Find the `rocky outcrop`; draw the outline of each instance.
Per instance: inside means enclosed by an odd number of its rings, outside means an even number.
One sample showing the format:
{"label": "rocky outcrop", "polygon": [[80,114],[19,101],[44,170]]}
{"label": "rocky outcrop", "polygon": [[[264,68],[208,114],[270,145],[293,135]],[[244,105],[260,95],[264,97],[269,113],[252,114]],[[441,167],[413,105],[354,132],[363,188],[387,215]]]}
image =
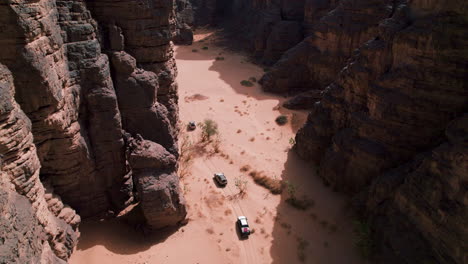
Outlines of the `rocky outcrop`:
{"label": "rocky outcrop", "polygon": [[[158,78],[159,86],[157,96],[158,102],[165,106],[168,112],[168,117],[172,127],[171,129],[175,132],[178,118],[178,109],[177,104],[178,100],[176,79],[177,74],[177,70],[173,53],[173,45],[171,41],[174,37],[176,30],[176,22],[173,1],[152,0],[150,1],[137,1],[131,0],[114,2],[116,1],[96,0],[98,1],[89,1],[87,4],[102,29],[103,42],[104,50],[108,53],[112,51],[125,51],[136,59],[139,68],[155,73]],[[176,138],[176,132],[171,135]],[[105,40],[114,40],[114,43]]]}
{"label": "rocky outcrop", "polygon": [[176,19],[176,31],[173,40],[175,44],[184,45],[191,45],[194,37],[193,34],[192,26],[194,26],[194,19],[195,19],[193,6],[190,0],[176,0],[174,2],[175,6],[174,10]]}
{"label": "rocky outcrop", "polygon": [[[148,224],[156,228],[176,224],[185,218],[185,207],[178,185],[178,178],[175,172],[177,152],[177,125],[178,120],[176,70],[171,41],[176,31],[174,1],[151,0],[145,1],[127,1],[41,0],[35,1],[10,0],[0,3],[0,55],[1,71],[0,140],[0,154],[4,156],[0,204],[3,215],[0,224],[15,223],[13,232],[8,231],[8,243],[0,246],[0,252],[7,252],[5,262],[50,263],[66,261],[77,241],[80,218],[75,210],[84,218],[111,210],[118,212],[132,203],[141,203]],[[167,167],[131,166],[127,152],[129,142],[138,135],[142,135],[146,144],[156,144],[153,155],[170,155],[174,161]],[[152,171],[144,177],[153,184],[141,184],[141,171]],[[172,207],[170,211],[162,193],[170,193]],[[162,198],[148,202],[148,194],[157,193]],[[14,243],[17,250],[9,250]],[[21,230],[32,230],[28,234]],[[27,240],[35,241],[26,245]]]}
{"label": "rocky outcrop", "polygon": [[311,90],[304,92],[288,100],[282,105],[286,108],[294,110],[307,109],[312,108],[314,104],[322,98],[322,91],[320,90]]}
{"label": "rocky outcrop", "polygon": [[[0,164],[0,236],[1,240],[0,249],[0,262],[5,263],[23,263],[44,261],[42,263],[63,263],[70,255],[79,235],[77,229],[81,219],[71,208],[64,206],[59,197],[54,197],[53,201],[47,198],[48,194],[39,178],[41,166],[31,132],[31,123],[14,99],[15,89],[10,71],[0,63],[0,149],[1,159]],[[18,245],[25,245],[19,248]]]}
{"label": "rocky outcrop", "polygon": [[141,201],[140,205],[147,224],[152,228],[161,228],[169,226],[175,223],[180,223],[184,220],[186,215],[185,204],[179,185],[179,179],[176,173],[176,164],[177,158],[162,146],[154,142],[138,138],[130,141],[128,153],[130,166],[132,167],[135,184]]}
{"label": "rocky outcrop", "polygon": [[429,263],[463,263],[467,262],[466,247],[467,206],[466,171],[466,117],[468,98],[466,77],[468,73],[466,46],[468,42],[467,25],[468,5],[462,1],[400,1],[395,4],[390,18],[382,20],[374,36],[359,48],[335,80],[324,90],[322,100],[315,104],[306,124],[297,134],[295,148],[301,157],[319,164],[319,175],[335,189],[350,194],[360,193],[360,207],[368,218],[379,242],[387,247],[400,263],[424,262]]}
{"label": "rocky outcrop", "polygon": [[376,233],[376,240],[390,247],[387,250],[389,255],[395,255],[399,259],[403,259],[407,263],[413,263],[416,258],[423,263],[466,263],[468,259],[468,249],[466,243],[468,236],[466,229],[468,222],[468,203],[466,199],[467,192],[468,172],[468,113],[448,124],[446,132],[446,141],[429,152],[418,155],[411,162],[385,173],[375,181],[366,195],[368,198],[365,204],[370,223],[381,231]]}
{"label": "rocky outcrop", "polygon": [[336,5],[333,1],[309,1],[306,7],[309,35],[299,44],[286,52],[276,64],[261,79],[262,86],[265,91],[279,93],[287,93],[292,94],[307,90],[321,90],[331,83],[344,66],[354,50],[372,38],[377,35],[378,24],[384,19],[390,17],[396,7],[395,1],[365,0],[366,1],[342,0],[334,9],[327,13],[319,10],[326,10]]}
{"label": "rocky outcrop", "polygon": [[177,156],[177,145],[175,141],[175,133],[168,118],[168,111],[163,105],[157,102],[158,82],[158,78],[156,74],[152,72],[145,71],[136,67],[136,60],[128,54],[122,51],[112,53],[112,64],[113,68],[116,73],[115,84],[119,100],[119,105],[122,115],[123,126],[126,131],[132,134],[140,134],[145,138],[155,142],[159,142],[173,154]]}
{"label": "rocky outcrop", "polygon": [[293,1],[253,1],[241,0],[227,3],[223,7],[223,13],[228,16],[227,22],[224,23],[225,27],[230,34],[242,43],[242,48],[246,49],[251,52],[258,61],[264,64],[270,65],[276,62],[281,56],[285,52],[300,42],[304,36],[303,28],[305,0]]}

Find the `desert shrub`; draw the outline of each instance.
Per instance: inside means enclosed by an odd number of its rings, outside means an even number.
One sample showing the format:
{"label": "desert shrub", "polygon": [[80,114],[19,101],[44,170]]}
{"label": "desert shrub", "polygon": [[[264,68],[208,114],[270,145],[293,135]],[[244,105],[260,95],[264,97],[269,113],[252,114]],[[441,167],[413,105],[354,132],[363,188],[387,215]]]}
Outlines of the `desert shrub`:
{"label": "desert shrub", "polygon": [[209,141],[214,135],[218,135],[219,134],[218,127],[217,123],[213,120],[209,119],[205,119],[203,123],[201,123],[197,124],[201,127],[202,134],[201,132],[202,137],[202,141]]}
{"label": "desert shrub", "polygon": [[306,249],[309,245],[309,242],[304,239],[299,237],[297,240],[298,244],[297,247],[298,257],[301,262],[305,262],[306,258],[306,254],[305,253]]}
{"label": "desert shrub", "polygon": [[297,209],[302,210],[306,210],[315,204],[314,203],[314,202],[304,197],[300,199],[296,197],[297,187],[288,181],[285,181],[283,185],[286,187],[288,193],[288,197],[285,201],[292,206]]}
{"label": "desert shrub", "polygon": [[221,151],[220,147],[221,141],[219,137],[218,137],[214,140],[213,141],[213,149],[215,153],[220,153]]}
{"label": "desert shrub", "polygon": [[373,254],[374,250],[374,243],[372,239],[372,235],[371,230],[369,226],[366,222],[358,220],[354,221],[354,231],[357,237],[355,244],[356,247],[362,256],[366,258],[370,258]]}
{"label": "desert shrub", "polygon": [[218,61],[223,61],[226,59],[223,57],[216,57],[215,59]]}
{"label": "desert shrub", "polygon": [[243,86],[248,87],[253,87],[254,85],[251,81],[245,80],[243,80],[239,83]]}
{"label": "desert shrub", "polygon": [[184,184],[184,189],[183,187],[184,194],[186,194],[190,191],[190,187],[186,184]]}
{"label": "desert shrub", "polygon": [[249,80],[250,81],[254,83],[258,82],[256,81],[258,80],[254,77],[250,77]]}
{"label": "desert shrub", "polygon": [[203,50],[207,50],[210,49],[206,46],[202,47]]}
{"label": "desert shrub", "polygon": [[292,146],[294,146],[296,142],[294,138],[291,137],[289,140],[289,144]]}
{"label": "desert shrub", "polygon": [[288,117],[284,115],[282,115],[278,116],[275,120],[275,122],[279,125],[285,125],[288,121]]}
{"label": "desert shrub", "polygon": [[241,167],[240,170],[242,172],[246,172],[250,171],[251,167],[249,165],[245,165]]}
{"label": "desert shrub", "polygon": [[198,52],[198,50],[196,49],[192,49],[192,52]]}
{"label": "desert shrub", "polygon": [[190,168],[191,164],[193,161],[194,149],[192,144],[187,135],[181,138],[180,145],[179,154],[180,152],[179,161],[179,177],[182,178],[190,174]]}
{"label": "desert shrub", "polygon": [[273,194],[281,194],[283,189],[281,181],[273,178],[271,178],[265,175],[264,174],[263,172],[251,171],[249,174],[254,180],[255,183],[266,188],[267,189]]}
{"label": "desert shrub", "polygon": [[238,178],[235,178],[235,185],[239,192],[239,194],[245,194],[247,190],[247,186],[248,182],[244,180],[243,181],[240,177],[236,177]]}
{"label": "desert shrub", "polygon": [[295,199],[295,197],[297,189],[291,182],[287,181],[285,181],[284,184],[286,187],[288,193],[288,197],[291,198]]}
{"label": "desert shrub", "polygon": [[289,198],[285,200],[286,202],[295,208],[301,210],[305,211],[313,205],[313,202],[312,202],[304,197],[304,198],[299,199],[297,198]]}

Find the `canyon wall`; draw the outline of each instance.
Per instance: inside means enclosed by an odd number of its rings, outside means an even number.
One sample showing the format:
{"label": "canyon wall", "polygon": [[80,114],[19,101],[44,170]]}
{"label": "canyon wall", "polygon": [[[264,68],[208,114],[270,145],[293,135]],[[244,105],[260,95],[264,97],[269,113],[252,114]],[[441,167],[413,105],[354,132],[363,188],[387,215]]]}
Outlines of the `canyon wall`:
{"label": "canyon wall", "polygon": [[372,229],[377,246],[385,252],[382,262],[394,263],[467,263],[468,219],[468,153],[467,149],[468,75],[468,30],[468,2],[459,0],[432,1],[406,0],[357,0],[247,1],[219,1],[217,3],[218,10],[208,9],[210,16],[219,26],[219,16],[223,15],[226,19],[221,25],[227,36],[239,40],[241,47],[265,64],[274,64],[260,81],[266,92],[298,95],[284,104],[287,108],[311,110],[307,122],[297,135],[294,149],[302,158],[318,165],[320,177],[332,188],[355,197],[355,204]]}
{"label": "canyon wall", "polygon": [[[142,212],[142,220],[154,229],[177,224],[185,218],[185,204],[179,188],[176,172],[178,152],[177,145],[178,100],[176,78],[177,71],[173,54],[172,40],[177,32],[176,14],[173,1],[153,0],[142,1],[130,0],[125,1],[43,0],[33,1],[9,0],[0,2],[0,148],[2,176],[0,205],[3,242],[0,246],[0,262],[16,263],[60,263],[67,260],[79,236],[78,228],[80,217],[88,217],[111,211],[116,213],[132,203],[137,203]],[[17,241],[24,240],[19,249]],[[140,156],[143,162],[133,161]],[[140,151],[151,147],[151,152]]]}
{"label": "canyon wall", "polygon": [[[393,1],[391,10],[382,15],[377,27],[359,35],[369,37],[358,41],[358,49],[349,54],[349,59],[342,68],[332,63],[323,67],[316,61],[321,61],[324,55],[320,49],[307,54],[317,54],[305,59],[312,64],[301,69],[308,69],[307,76],[313,79],[304,81],[305,89],[322,89],[330,76],[333,80],[320,94],[321,100],[314,104],[306,124],[297,134],[295,150],[303,158],[318,164],[320,177],[335,190],[358,196],[356,203],[374,232],[376,242],[400,263],[464,263],[468,261],[467,249],[468,203],[467,198],[468,169],[467,132],[468,91],[467,86],[468,69],[466,48],[468,43],[468,4],[463,1]],[[264,77],[264,89],[271,90],[269,84],[279,82],[278,76],[290,73],[284,67],[294,54],[295,50],[285,55],[272,72]],[[334,38],[325,37],[329,56],[341,53],[332,47],[351,48],[350,42],[336,42]],[[329,65],[337,69],[335,78]],[[321,81],[315,74],[325,77]],[[314,48],[326,47],[314,44]]]}

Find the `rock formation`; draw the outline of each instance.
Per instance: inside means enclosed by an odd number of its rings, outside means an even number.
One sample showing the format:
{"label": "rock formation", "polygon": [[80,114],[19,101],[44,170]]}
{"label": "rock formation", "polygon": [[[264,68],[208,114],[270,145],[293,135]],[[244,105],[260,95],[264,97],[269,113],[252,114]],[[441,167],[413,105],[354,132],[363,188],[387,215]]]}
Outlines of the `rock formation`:
{"label": "rock formation", "polygon": [[355,205],[373,230],[373,237],[384,254],[376,261],[391,263],[467,263],[468,189],[468,91],[467,86],[468,62],[468,4],[461,0],[299,0],[295,1],[275,0],[141,0],[4,0],[0,7],[0,263],[65,263],[79,236],[79,219],[112,210],[116,213],[134,202],[149,227],[159,228],[183,222],[186,212],[176,173],[178,121],[176,69],[172,41],[189,45],[193,38],[191,26],[220,25],[260,61],[273,67],[261,79],[264,91],[299,95],[284,105],[293,109],[312,108],[307,122],[297,135],[294,149],[301,157],[318,165],[320,177],[334,189],[354,196]]}
{"label": "rock formation", "polygon": [[359,194],[359,206],[368,218],[380,245],[385,245],[400,263],[412,263],[417,260],[423,263],[465,263],[468,257],[466,243],[468,236],[466,232],[468,208],[467,198],[467,164],[466,131],[468,124],[466,116],[468,101],[467,79],[468,71],[466,47],[468,42],[467,25],[468,5],[462,1],[400,1],[395,4],[389,18],[383,19],[372,37],[358,49],[336,78],[322,93],[322,100],[314,105],[306,125],[297,133],[295,150],[305,159],[319,164],[319,174],[334,189],[351,194]]}
{"label": "rock formation", "polygon": [[278,0],[268,1],[257,0],[257,1],[240,0],[238,1],[219,1],[218,6],[218,13],[225,18],[224,25],[236,39],[240,42],[242,47],[250,51],[258,61],[268,65],[275,63],[281,56],[285,52],[300,42],[304,36],[304,0],[294,1],[282,1]]}
{"label": "rock formation", "polygon": [[[9,0],[0,3],[0,151],[3,163],[0,188],[1,236],[8,238],[0,246],[0,262],[15,263],[61,263],[66,261],[77,241],[80,218],[75,211],[85,218],[111,210],[117,212],[132,203],[139,202],[147,223],[154,228],[175,225],[185,218],[185,205],[179,189],[176,171],[178,154],[177,145],[177,124],[178,120],[176,70],[171,41],[176,33],[174,1],[151,0],[145,1],[127,1],[41,0],[35,1]],[[128,154],[133,137],[141,138],[147,146],[157,145],[154,160],[166,155],[171,157],[171,162],[159,167],[151,163],[132,163]],[[147,199],[148,194],[158,194],[161,199]],[[23,238],[33,243],[17,245]],[[167,192],[170,196],[163,199]]]}
{"label": "rock formation", "polygon": [[370,222],[376,229],[376,240],[386,244],[387,255],[396,255],[397,259],[406,263],[412,263],[418,260],[422,263],[466,263],[468,258],[466,242],[468,238],[466,230],[468,218],[467,193],[468,157],[468,113],[450,123],[445,131],[446,141],[427,152],[419,154],[411,161],[403,165],[385,172],[373,182],[368,192],[363,196],[367,197],[365,204],[367,214]]}
{"label": "rock formation", "polygon": [[[0,168],[0,235],[2,244],[0,246],[0,263],[26,263],[30,262],[39,263],[61,263],[69,257],[76,242],[79,234],[77,229],[80,222],[80,218],[73,209],[63,205],[60,198],[53,196],[40,180],[40,172],[41,166],[31,132],[31,123],[14,99],[15,89],[11,72],[4,66],[0,64],[0,150],[2,154]],[[21,244],[25,247],[17,247]]]}
{"label": "rock formation", "polygon": [[178,177],[176,174],[176,157],[170,153],[162,146],[154,142],[138,138],[129,142],[129,148],[128,153],[130,166],[132,167],[134,179],[138,193],[140,197],[142,210],[145,218],[150,227],[157,228],[165,227],[179,222],[185,218],[186,212],[184,205],[185,204],[180,190]]}
{"label": "rock formation", "polygon": [[[281,58],[261,80],[264,91],[280,93],[296,93],[312,89],[321,90],[333,81],[355,49],[359,47],[376,35],[379,22],[388,17],[394,12],[394,1],[364,1],[344,0],[339,2],[335,9],[327,13],[319,19],[308,18],[309,36],[298,45],[286,52]],[[313,10],[322,6],[324,1],[310,1],[308,7],[312,10],[307,12],[308,17],[317,14]],[[331,2],[328,7],[334,6]],[[292,68],[296,69],[294,71],[288,70]]]}
{"label": "rock formation", "polygon": [[193,40],[193,33],[192,26],[194,26],[194,10],[192,4],[190,0],[175,0],[175,6],[174,10],[176,19],[176,31],[173,40],[175,44],[184,45],[188,45],[192,44]]}

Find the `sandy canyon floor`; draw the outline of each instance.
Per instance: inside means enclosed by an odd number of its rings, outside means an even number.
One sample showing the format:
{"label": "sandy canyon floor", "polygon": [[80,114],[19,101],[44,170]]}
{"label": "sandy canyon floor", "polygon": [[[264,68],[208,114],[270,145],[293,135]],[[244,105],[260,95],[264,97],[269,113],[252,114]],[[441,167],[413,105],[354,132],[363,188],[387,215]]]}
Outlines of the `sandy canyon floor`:
{"label": "sandy canyon floor", "polygon": [[[290,140],[305,120],[307,113],[289,110],[279,107],[286,98],[264,93],[256,83],[253,87],[244,87],[239,83],[252,77],[259,79],[264,70],[247,61],[246,57],[217,47],[213,42],[214,36],[207,32],[196,34],[196,40],[193,45],[175,47],[178,69],[180,116],[182,127],[190,120],[200,122],[207,118],[216,121],[219,127],[219,151],[215,153],[210,145],[206,148],[201,147],[199,129],[192,132],[183,132],[180,137],[181,142],[191,146],[190,161],[181,165],[181,184],[188,206],[188,224],[178,229],[165,230],[146,238],[139,232],[117,220],[107,221],[85,221],[81,227],[81,240],[69,263],[105,264],[130,263],[186,264],[237,263],[259,264],[276,263],[347,264],[364,263],[354,246],[354,238],[352,228],[353,218],[345,199],[324,186],[320,179],[315,176],[315,169],[299,159],[291,149]],[[308,210],[297,210],[286,202],[289,193],[285,191],[280,195],[273,195],[266,189],[254,183],[248,172],[240,171],[243,166],[251,167],[249,171],[261,172],[274,179],[286,180],[297,189],[296,197],[305,197],[313,204]],[[251,226],[256,231],[246,240],[240,239],[235,227],[237,215],[247,215]],[[225,188],[219,188],[212,180],[214,172],[224,172],[229,182]],[[286,126],[278,126],[274,120],[280,115],[287,115],[290,121]],[[246,194],[241,197],[235,183],[235,179],[246,184]]]}

